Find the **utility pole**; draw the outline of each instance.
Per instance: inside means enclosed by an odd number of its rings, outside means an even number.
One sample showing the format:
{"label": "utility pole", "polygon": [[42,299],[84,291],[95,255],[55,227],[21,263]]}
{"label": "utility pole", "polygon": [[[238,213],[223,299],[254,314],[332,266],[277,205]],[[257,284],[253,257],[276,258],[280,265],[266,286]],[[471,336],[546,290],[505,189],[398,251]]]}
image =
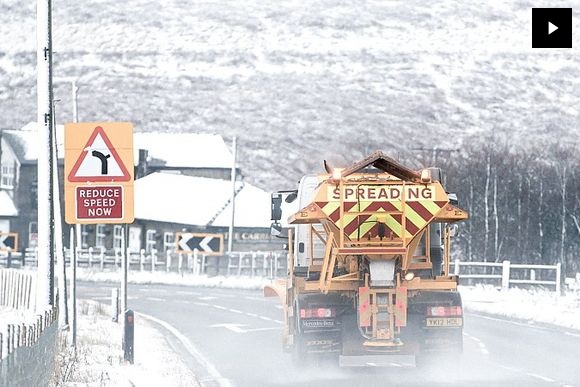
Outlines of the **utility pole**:
{"label": "utility pole", "polygon": [[[77,276],[76,272],[77,266],[77,255],[82,245],[82,229],[80,224],[76,224],[73,231],[72,227],[70,231],[71,261],[72,270],[71,289],[71,297],[72,311],[71,315],[72,323],[72,330],[71,345],[76,348],[77,321],[76,294],[76,284]],[[72,93],[73,115],[73,122],[78,122],[78,113],[77,96],[78,88],[74,79],[72,82]]]}
{"label": "utility pole", "polygon": [[231,220],[229,228],[228,247],[228,253],[232,252],[233,245],[234,231],[235,209],[235,203],[236,189],[235,185],[236,181],[236,161],[237,153],[236,138],[234,135],[233,140],[232,150],[233,156],[233,162],[231,172],[232,191],[231,206],[232,209],[231,214]]}
{"label": "utility pole", "polygon": [[[78,122],[78,92],[79,88],[76,84],[76,80],[72,80],[72,100],[73,118],[73,122],[76,123]],[[76,242],[77,248],[82,248],[82,224],[76,224],[75,226],[76,238]]]}
{"label": "utility pole", "polygon": [[51,20],[51,0],[37,0],[37,110],[38,152],[37,173],[38,249],[37,253],[38,257],[36,306],[37,312],[41,312],[48,306],[54,305],[54,258],[52,221],[53,217],[53,211],[51,186],[52,180],[51,172],[52,154],[52,117],[53,113],[52,72],[52,43]]}
{"label": "utility pole", "polygon": [[52,152],[52,169],[53,185],[52,183],[54,221],[54,237],[55,254],[59,276],[58,286],[59,292],[59,325],[61,329],[68,329],[68,307],[66,277],[66,267],[64,251],[63,238],[60,198],[61,198],[59,181],[58,164],[57,133],[56,135],[56,111],[54,103],[60,100],[55,100],[53,104],[53,134],[52,143],[53,147]]}

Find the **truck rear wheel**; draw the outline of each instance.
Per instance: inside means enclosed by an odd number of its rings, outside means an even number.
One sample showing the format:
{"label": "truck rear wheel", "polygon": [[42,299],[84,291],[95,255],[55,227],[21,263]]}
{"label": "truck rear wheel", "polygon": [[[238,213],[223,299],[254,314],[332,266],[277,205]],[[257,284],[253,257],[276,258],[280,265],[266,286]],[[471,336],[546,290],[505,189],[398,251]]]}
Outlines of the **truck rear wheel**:
{"label": "truck rear wheel", "polygon": [[308,362],[308,354],[306,350],[306,344],[303,336],[299,334],[295,334],[294,339],[294,344],[291,353],[292,357],[292,361],[294,365],[300,367],[305,366]]}

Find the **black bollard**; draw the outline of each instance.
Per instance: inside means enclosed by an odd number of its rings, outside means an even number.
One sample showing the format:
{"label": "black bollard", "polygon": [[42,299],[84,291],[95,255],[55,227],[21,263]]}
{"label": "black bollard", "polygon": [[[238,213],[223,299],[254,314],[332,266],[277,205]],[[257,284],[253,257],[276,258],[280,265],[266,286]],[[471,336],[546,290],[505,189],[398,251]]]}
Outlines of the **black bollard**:
{"label": "black bollard", "polygon": [[126,310],[124,315],[125,321],[125,327],[123,341],[124,356],[124,360],[132,364],[134,363],[134,313],[131,309]]}

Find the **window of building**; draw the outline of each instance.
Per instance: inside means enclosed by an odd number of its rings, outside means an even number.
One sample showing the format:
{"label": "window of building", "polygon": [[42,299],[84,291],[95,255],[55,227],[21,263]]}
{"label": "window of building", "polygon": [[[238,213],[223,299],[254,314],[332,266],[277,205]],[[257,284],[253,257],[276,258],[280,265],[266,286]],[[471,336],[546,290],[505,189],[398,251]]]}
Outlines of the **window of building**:
{"label": "window of building", "polygon": [[28,247],[32,248],[37,247],[38,243],[37,238],[38,240],[38,233],[37,222],[29,222],[28,229]]}
{"label": "window of building", "polygon": [[14,187],[15,181],[15,176],[16,168],[13,166],[8,166],[4,165],[1,169],[1,170],[0,188],[11,189],[15,188]]}
{"label": "window of building", "polygon": [[95,238],[95,247],[99,248],[101,247],[105,248],[105,237],[106,239],[105,229],[106,225],[102,224],[98,224],[96,225]]}
{"label": "window of building", "polygon": [[115,225],[114,227],[113,234],[113,248],[116,249],[120,249],[122,248],[123,240],[123,226],[119,225]]}
{"label": "window of building", "polygon": [[38,190],[37,183],[37,179],[34,175],[31,190],[31,194],[30,199],[31,207],[37,207]]}
{"label": "window of building", "polygon": [[170,250],[174,250],[175,248],[175,234],[172,232],[165,232],[163,241],[164,245],[164,251]]}
{"label": "window of building", "polygon": [[146,231],[146,252],[148,253],[152,252],[153,249],[156,249],[156,230],[151,230],[151,229]]}

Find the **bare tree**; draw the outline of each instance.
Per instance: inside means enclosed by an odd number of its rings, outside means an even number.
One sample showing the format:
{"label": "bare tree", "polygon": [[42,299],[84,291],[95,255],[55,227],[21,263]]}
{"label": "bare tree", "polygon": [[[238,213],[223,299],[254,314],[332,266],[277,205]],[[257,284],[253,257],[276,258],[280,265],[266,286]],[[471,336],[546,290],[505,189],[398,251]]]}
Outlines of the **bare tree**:
{"label": "bare tree", "polygon": [[499,221],[497,205],[497,195],[498,197],[497,188],[497,169],[494,169],[493,188],[493,204],[494,230],[494,254],[495,262],[499,262]]}
{"label": "bare tree", "polygon": [[484,241],[484,245],[483,258],[486,263],[487,261],[487,256],[489,240],[489,190],[491,171],[491,152],[489,152],[487,156],[486,171],[485,187],[484,198],[484,216],[485,220]]}

